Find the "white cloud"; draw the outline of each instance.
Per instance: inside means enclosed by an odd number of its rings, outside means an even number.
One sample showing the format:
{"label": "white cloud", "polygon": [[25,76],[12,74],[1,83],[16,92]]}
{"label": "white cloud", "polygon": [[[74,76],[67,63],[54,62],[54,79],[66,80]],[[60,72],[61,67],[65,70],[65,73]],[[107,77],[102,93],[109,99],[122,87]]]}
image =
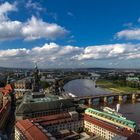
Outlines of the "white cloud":
{"label": "white cloud", "polygon": [[24,36],[26,40],[33,40],[43,38],[50,39],[52,40],[58,38],[56,37],[61,37],[65,35],[67,32],[64,28],[58,25],[53,23],[49,23],[45,22],[40,19],[35,18],[37,17],[32,16],[32,18],[26,23],[25,24],[22,28],[21,32],[23,36]]}
{"label": "white cloud", "polygon": [[[93,64],[100,65],[100,66],[104,65],[113,66],[119,66],[120,63],[129,60],[129,61],[133,60],[138,59],[140,58],[140,44],[113,44],[103,45],[82,47],[68,45],[62,46],[53,42],[51,43],[47,43],[42,46],[33,47],[32,49],[28,49],[24,48],[16,49],[0,50],[0,65],[6,66],[10,66],[11,65],[15,67],[31,67],[33,64],[33,62],[39,62],[40,67],[46,68],[49,67],[74,67],[89,66],[93,66]],[[116,61],[119,65],[115,65]],[[97,61],[99,62],[97,64],[96,60]],[[115,63],[114,62],[115,59]]]}
{"label": "white cloud", "polygon": [[134,28],[136,29],[131,29],[123,30],[119,32],[116,34],[117,38],[120,38],[118,39],[122,38],[130,40],[140,40],[140,28]]}
{"label": "white cloud", "polygon": [[32,9],[40,11],[44,10],[41,5],[37,2],[32,2],[32,0],[28,0],[25,6],[27,9]]}
{"label": "white cloud", "polygon": [[17,9],[15,3],[13,4],[11,4],[7,2],[6,2],[0,5],[0,22],[2,20],[6,20],[7,18],[7,12],[14,11],[18,10]]}
{"label": "white cloud", "polygon": [[29,50],[28,50],[24,48],[21,48],[17,49],[12,49],[4,50],[0,50],[0,58],[5,58],[9,59],[11,57],[15,57],[13,58],[19,57],[23,57],[29,53]]}
{"label": "white cloud", "polygon": [[77,47],[68,45],[64,46],[62,46],[52,42],[52,43],[47,44],[47,43],[42,46],[35,47],[31,49],[19,48],[21,49],[16,49],[0,50],[0,65],[3,64],[9,66],[12,64],[13,67],[13,65],[16,67],[23,67],[22,64],[22,63],[26,64],[26,67],[31,67],[31,64],[33,64],[33,62],[40,62],[40,65],[43,67],[51,67],[51,66],[55,67],[59,66],[63,66],[63,67],[71,65],[71,66],[76,62],[72,62],[71,57],[72,59],[73,55],[80,54],[82,50],[82,48]]}
{"label": "white cloud", "polygon": [[72,12],[68,12],[67,15],[73,17],[74,17],[74,14]]}
{"label": "white cloud", "polygon": [[85,48],[83,53],[79,55],[74,56],[74,59],[83,60],[98,60],[113,59],[113,58],[120,59],[127,59],[132,55],[137,54],[135,53],[140,53],[140,44],[110,44],[106,45],[92,46],[90,46]]}
{"label": "white cloud", "polygon": [[[121,39],[124,38],[122,39],[133,40],[140,40],[140,27],[133,27],[135,26],[131,23],[127,23],[123,25],[126,26],[128,29],[123,30],[116,33],[115,38]],[[140,22],[140,18],[138,18],[138,22]]]}
{"label": "white cloud", "polygon": [[138,18],[138,22],[140,22],[140,18]]}
{"label": "white cloud", "polygon": [[57,53],[60,55],[65,55],[74,54],[72,55],[76,54],[80,54],[78,53],[82,52],[83,49],[81,48],[68,45],[69,46],[66,46],[60,49],[61,50]]}
{"label": "white cloud", "polygon": [[11,39],[21,38],[22,36],[21,32],[20,32],[22,28],[22,23],[18,21],[4,21],[0,22],[0,40],[4,40]]}
{"label": "white cloud", "polygon": [[50,23],[46,22],[41,19],[37,18],[34,16],[30,17],[32,18],[27,20],[28,21],[23,22],[16,20],[18,21],[12,21],[7,17],[7,13],[11,11],[15,11],[17,9],[15,5],[16,4],[11,4],[7,2],[4,2],[6,3],[0,5],[0,40],[4,40],[15,39],[20,38],[26,40],[34,40],[44,38],[48,40],[53,40],[57,38],[62,37],[69,32],[65,29],[65,28],[58,25],[54,23]]}
{"label": "white cloud", "polygon": [[134,24],[130,22],[128,23],[124,23],[123,26],[126,27],[132,27],[133,25]]}
{"label": "white cloud", "polygon": [[41,53],[42,52],[46,52],[44,53],[49,52],[50,53],[52,51],[58,50],[59,46],[59,45],[56,44],[52,42],[53,43],[47,44],[48,43],[45,44],[41,47],[35,47],[32,49],[33,51]]}

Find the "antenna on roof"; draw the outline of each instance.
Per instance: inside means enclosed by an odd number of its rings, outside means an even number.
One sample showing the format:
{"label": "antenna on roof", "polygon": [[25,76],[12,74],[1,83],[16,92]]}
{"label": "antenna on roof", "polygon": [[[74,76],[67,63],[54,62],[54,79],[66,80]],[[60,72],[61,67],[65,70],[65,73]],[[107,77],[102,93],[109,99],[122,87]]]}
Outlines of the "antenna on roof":
{"label": "antenna on roof", "polygon": [[34,65],[35,68],[37,68],[37,62],[35,62]]}
{"label": "antenna on roof", "polygon": [[10,76],[8,74],[7,79],[6,85],[7,84],[11,83],[10,82]]}

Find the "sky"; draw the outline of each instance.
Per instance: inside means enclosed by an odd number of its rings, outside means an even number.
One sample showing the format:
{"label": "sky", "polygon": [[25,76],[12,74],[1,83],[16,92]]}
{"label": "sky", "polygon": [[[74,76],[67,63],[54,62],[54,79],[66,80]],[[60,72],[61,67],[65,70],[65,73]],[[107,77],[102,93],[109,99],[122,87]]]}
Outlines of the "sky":
{"label": "sky", "polygon": [[140,1],[138,0],[19,0],[0,0],[0,66],[5,67],[9,67],[32,68],[37,61],[39,68],[93,68],[97,67],[108,68],[140,68],[140,7],[139,9]]}

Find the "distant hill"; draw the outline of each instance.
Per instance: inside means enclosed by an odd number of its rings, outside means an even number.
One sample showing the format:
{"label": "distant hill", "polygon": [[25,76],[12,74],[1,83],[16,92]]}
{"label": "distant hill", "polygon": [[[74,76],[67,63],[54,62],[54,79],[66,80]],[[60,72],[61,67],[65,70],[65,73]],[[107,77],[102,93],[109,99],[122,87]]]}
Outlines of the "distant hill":
{"label": "distant hill", "polygon": [[[47,69],[43,68],[44,69],[40,68],[38,68],[42,71],[62,71],[60,70],[65,71],[135,71],[133,72],[138,71],[140,71],[140,69],[135,69],[121,68],[106,68],[96,67],[94,68],[45,68]],[[16,68],[4,67],[0,67],[0,71],[22,71],[31,70],[35,68]]]}

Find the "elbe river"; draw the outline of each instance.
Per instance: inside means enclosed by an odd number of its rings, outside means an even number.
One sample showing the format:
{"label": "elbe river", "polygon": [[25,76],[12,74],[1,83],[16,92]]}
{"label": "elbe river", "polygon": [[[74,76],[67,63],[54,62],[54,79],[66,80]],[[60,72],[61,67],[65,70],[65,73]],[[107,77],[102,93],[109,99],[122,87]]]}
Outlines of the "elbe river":
{"label": "elbe river", "polygon": [[[85,96],[90,95],[105,94],[111,91],[105,90],[99,87],[95,87],[95,81],[90,80],[86,79],[76,79],[71,81],[66,84],[65,84],[64,88],[66,92],[71,93],[77,96]],[[130,103],[125,103],[121,104],[119,112],[125,116],[126,118],[134,121],[139,125],[140,125],[140,102],[133,103],[129,102]],[[111,104],[108,106],[115,108],[116,105],[115,104],[111,105]]]}

